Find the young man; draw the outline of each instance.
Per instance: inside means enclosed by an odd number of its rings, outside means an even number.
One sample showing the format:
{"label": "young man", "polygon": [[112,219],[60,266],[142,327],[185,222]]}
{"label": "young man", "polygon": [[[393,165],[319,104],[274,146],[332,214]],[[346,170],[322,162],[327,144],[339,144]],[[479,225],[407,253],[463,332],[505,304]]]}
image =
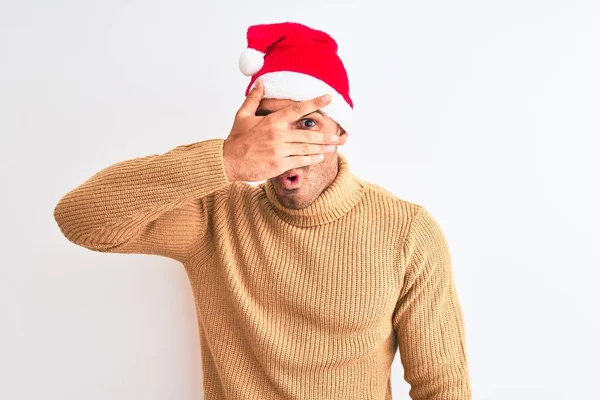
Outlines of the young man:
{"label": "young man", "polygon": [[[392,399],[390,368],[398,348],[412,399],[471,400],[463,317],[453,278],[448,246],[440,227],[425,207],[399,198],[380,187],[357,178],[350,170],[348,160],[336,150],[352,131],[352,108],[346,72],[337,54],[337,44],[328,34],[294,23],[251,26],[248,30],[248,47],[240,58],[240,70],[251,77],[245,102],[238,111],[227,139],[210,139],[176,147],[166,153],[128,160],[105,168],[68,193],[58,203],[53,214],[63,234],[75,244],[100,252],[153,254],[172,258],[183,263],[193,287],[199,321],[205,399]],[[246,183],[267,180],[255,187]]]}

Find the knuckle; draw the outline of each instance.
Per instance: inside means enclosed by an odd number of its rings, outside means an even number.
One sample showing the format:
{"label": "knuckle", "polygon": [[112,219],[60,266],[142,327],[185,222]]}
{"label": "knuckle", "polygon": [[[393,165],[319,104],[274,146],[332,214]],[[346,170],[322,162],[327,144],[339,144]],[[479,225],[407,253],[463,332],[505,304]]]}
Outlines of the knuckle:
{"label": "knuckle", "polygon": [[274,146],[272,147],[270,147],[268,151],[268,154],[271,159],[272,160],[276,160],[276,159],[279,154],[278,148]]}
{"label": "knuckle", "polygon": [[262,126],[270,132],[275,130],[276,126],[273,121],[269,116],[265,116],[262,121],[261,123],[261,127]]}
{"label": "knuckle", "polygon": [[301,112],[304,108],[304,103],[302,102],[297,102],[292,105],[292,110],[296,112]]}
{"label": "knuckle", "polygon": [[276,160],[280,160],[282,154],[281,149],[277,146],[275,146],[271,148],[270,155],[271,158]]}
{"label": "knuckle", "polygon": [[280,137],[280,136],[277,131],[278,130],[272,129],[268,129],[267,138],[268,141],[273,142],[278,142]]}

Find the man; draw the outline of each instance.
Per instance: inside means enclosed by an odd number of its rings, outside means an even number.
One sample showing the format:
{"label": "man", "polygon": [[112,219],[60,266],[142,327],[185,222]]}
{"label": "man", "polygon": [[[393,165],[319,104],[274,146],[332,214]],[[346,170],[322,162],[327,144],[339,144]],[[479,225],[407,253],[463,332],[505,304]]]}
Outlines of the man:
{"label": "man", "polygon": [[[199,320],[205,399],[391,399],[391,364],[398,348],[412,399],[471,400],[463,317],[454,283],[448,247],[440,227],[424,207],[399,198],[379,186],[360,180],[350,170],[348,160],[336,150],[352,131],[352,108],[346,72],[337,54],[337,44],[329,35],[297,23],[255,25],[248,29],[248,47],[240,58],[240,70],[251,78],[246,99],[237,114],[227,139],[210,139],[177,147],[165,153],[128,160],[109,166],[66,194],[55,207],[54,216],[63,234],[73,243],[100,252],[153,254],[172,258],[184,264],[193,288]],[[255,187],[246,183],[266,180]]]}

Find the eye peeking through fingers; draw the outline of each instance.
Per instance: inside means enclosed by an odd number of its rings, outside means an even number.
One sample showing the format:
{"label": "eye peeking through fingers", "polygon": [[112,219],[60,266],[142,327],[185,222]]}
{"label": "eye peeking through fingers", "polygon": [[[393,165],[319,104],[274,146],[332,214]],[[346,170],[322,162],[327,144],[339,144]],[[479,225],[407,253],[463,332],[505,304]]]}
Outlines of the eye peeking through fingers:
{"label": "eye peeking through fingers", "polygon": [[301,119],[299,122],[302,128],[306,128],[309,129],[315,127],[316,127],[317,124],[315,120],[308,118],[303,118],[305,119]]}

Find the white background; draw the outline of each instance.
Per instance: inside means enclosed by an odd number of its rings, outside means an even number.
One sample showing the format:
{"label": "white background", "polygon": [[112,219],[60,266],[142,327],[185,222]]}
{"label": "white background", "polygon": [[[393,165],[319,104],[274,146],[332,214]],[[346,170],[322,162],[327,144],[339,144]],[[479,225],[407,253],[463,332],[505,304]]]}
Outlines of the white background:
{"label": "white background", "polygon": [[[0,1],[0,94],[2,249],[0,280],[0,399],[202,399],[202,374],[194,303],[185,272],[180,263],[160,257],[95,253],[67,242],[53,220],[53,209],[60,197],[102,168],[124,159],[165,152],[181,144],[227,135],[249,79],[238,71],[237,57],[246,45],[245,30],[251,24],[294,21],[327,31],[337,40],[350,77],[357,129],[340,152],[347,155],[357,177],[381,185],[402,198],[426,206],[444,229],[451,249],[456,282],[464,312],[474,400],[598,399],[600,238],[599,213],[600,5],[597,1],[508,0],[498,1],[258,1]],[[409,399],[398,355],[392,368],[394,399]]]}

